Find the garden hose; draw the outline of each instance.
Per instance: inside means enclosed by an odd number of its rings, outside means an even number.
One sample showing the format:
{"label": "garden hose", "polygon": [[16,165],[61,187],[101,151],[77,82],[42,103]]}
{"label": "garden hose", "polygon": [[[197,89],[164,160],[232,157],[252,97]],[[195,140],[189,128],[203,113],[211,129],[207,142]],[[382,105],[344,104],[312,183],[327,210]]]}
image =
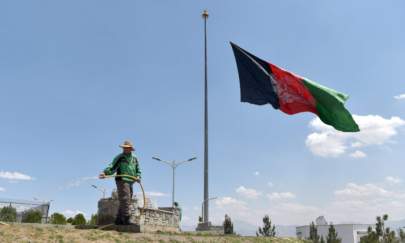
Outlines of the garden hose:
{"label": "garden hose", "polygon": [[105,178],[111,178],[122,177],[120,178],[124,177],[132,179],[139,184],[142,191],[143,197],[143,209],[147,208],[146,207],[146,197],[144,189],[142,184],[139,178],[140,177],[137,177],[129,175],[124,174],[121,174],[117,175],[106,175]]}

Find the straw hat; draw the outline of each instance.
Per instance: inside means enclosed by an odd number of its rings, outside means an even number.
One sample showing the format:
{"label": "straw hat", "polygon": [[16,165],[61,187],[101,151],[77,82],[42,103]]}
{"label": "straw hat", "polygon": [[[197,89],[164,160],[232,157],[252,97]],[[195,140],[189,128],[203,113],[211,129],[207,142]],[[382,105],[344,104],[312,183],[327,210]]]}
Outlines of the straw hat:
{"label": "straw hat", "polygon": [[130,149],[135,150],[133,148],[133,144],[130,142],[132,141],[126,140],[123,144],[119,145],[121,148],[132,148]]}

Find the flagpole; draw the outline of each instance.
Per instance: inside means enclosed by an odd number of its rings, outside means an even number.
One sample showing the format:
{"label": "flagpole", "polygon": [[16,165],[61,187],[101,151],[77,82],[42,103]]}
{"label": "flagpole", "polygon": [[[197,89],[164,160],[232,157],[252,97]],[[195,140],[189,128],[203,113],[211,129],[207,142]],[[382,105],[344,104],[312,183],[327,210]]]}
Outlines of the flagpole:
{"label": "flagpole", "polygon": [[204,83],[204,200],[203,213],[204,211],[203,220],[204,225],[209,223],[209,202],[208,197],[209,199],[208,180],[208,92],[207,69],[207,27],[208,11],[204,10],[202,14],[204,21],[204,62],[205,66],[204,75],[205,76]]}

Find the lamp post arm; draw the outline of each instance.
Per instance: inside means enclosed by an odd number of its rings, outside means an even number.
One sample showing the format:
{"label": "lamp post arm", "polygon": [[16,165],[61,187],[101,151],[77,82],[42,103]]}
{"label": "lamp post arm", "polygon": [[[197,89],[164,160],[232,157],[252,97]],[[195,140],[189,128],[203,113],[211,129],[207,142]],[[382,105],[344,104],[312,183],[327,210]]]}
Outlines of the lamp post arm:
{"label": "lamp post arm", "polygon": [[196,159],[198,158],[194,157],[192,158],[190,158],[190,159],[175,163],[175,165],[176,167],[182,164],[187,162],[191,162]]}
{"label": "lamp post arm", "polygon": [[179,167],[178,166],[187,162],[192,162],[187,160],[186,160],[184,161],[178,162],[174,164],[175,167]]}
{"label": "lamp post arm", "polygon": [[171,162],[159,159],[159,160],[154,157],[155,160],[159,162],[162,162],[172,167],[173,167],[173,163],[171,163]]}

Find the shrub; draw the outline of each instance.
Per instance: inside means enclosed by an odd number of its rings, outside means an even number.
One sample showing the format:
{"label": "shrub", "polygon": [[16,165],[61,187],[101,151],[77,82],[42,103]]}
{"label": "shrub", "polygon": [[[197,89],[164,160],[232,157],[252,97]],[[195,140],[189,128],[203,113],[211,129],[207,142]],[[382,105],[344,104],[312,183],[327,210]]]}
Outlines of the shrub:
{"label": "shrub", "polygon": [[56,212],[52,214],[50,219],[50,223],[53,224],[65,225],[67,222],[65,216],[62,214]]}
{"label": "shrub", "polygon": [[72,225],[84,225],[86,224],[86,220],[83,214],[81,213],[78,214],[74,216],[76,217],[73,218]]}
{"label": "shrub", "polygon": [[2,208],[1,207],[0,214],[0,221],[9,222],[15,222],[16,220],[17,214],[16,209],[9,205],[10,206],[6,206]]}
{"label": "shrub", "polygon": [[24,223],[41,223],[42,221],[42,213],[40,211],[36,210],[30,210],[23,214],[22,221]]}

